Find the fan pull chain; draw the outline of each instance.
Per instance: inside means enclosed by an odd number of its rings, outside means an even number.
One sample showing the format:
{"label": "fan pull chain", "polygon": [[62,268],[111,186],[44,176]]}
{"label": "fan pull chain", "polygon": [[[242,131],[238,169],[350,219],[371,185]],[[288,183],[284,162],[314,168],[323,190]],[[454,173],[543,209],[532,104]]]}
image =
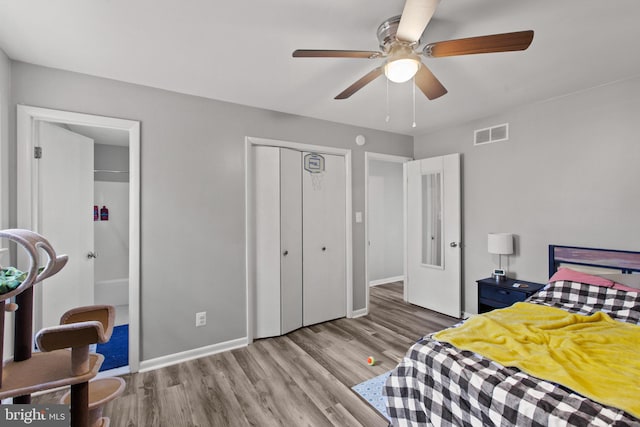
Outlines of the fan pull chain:
{"label": "fan pull chain", "polygon": [[415,87],[416,87],[415,82],[415,74],[412,80],[413,96],[413,120],[412,127],[415,128],[416,128],[416,96],[415,97],[416,92]]}
{"label": "fan pull chain", "polygon": [[389,102],[389,80],[387,77],[386,82],[386,115],[385,122],[388,123],[389,123],[390,119]]}

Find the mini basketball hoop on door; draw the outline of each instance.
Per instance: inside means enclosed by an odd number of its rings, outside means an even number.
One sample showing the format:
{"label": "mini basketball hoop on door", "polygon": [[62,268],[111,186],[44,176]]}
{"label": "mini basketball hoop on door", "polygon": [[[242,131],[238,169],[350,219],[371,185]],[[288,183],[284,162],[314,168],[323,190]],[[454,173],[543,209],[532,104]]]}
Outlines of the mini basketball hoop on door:
{"label": "mini basketball hoop on door", "polygon": [[310,173],[311,180],[312,184],[312,188],[316,191],[321,190],[325,171],[325,161],[324,157],[316,153],[310,153],[304,156],[304,170]]}

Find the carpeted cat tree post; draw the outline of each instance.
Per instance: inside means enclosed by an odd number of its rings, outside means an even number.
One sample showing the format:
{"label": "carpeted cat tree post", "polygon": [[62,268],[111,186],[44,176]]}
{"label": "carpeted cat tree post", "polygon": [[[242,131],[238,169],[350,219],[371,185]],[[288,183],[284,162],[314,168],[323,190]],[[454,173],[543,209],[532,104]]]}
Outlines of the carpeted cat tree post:
{"label": "carpeted cat tree post", "polygon": [[[0,399],[13,398],[14,403],[31,403],[31,393],[69,385],[71,389],[60,403],[70,403],[71,427],[107,427],[110,419],[102,417],[102,407],[124,391],[124,381],[120,378],[105,378],[89,383],[97,374],[104,359],[102,355],[89,353],[89,345],[97,343],[104,343],[109,340],[114,326],[115,314],[113,306],[100,305],[75,308],[63,314],[59,326],[45,328],[36,333],[36,341],[41,352],[32,354],[32,343],[33,285],[57,273],[64,267],[68,260],[66,255],[57,256],[50,243],[43,236],[28,230],[11,229],[0,231],[0,238],[9,239],[26,251],[30,259],[30,265],[25,277],[20,277],[0,294],[0,355],[3,351],[4,325],[4,311],[15,311],[14,359],[5,361],[0,367]],[[43,250],[48,259],[44,269],[39,269],[39,249]],[[6,303],[15,296],[15,303]]]}

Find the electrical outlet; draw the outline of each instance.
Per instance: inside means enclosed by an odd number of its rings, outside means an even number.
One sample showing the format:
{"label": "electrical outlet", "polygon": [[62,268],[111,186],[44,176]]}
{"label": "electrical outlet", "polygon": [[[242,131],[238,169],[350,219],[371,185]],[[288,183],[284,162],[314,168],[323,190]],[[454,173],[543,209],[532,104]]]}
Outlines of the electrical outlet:
{"label": "electrical outlet", "polygon": [[196,327],[206,326],[206,312],[199,312],[197,313],[196,314]]}

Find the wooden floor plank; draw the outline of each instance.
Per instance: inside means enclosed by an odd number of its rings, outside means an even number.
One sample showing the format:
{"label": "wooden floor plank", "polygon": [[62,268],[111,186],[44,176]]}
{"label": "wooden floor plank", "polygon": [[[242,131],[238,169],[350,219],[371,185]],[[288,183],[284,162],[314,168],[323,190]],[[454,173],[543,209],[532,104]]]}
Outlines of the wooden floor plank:
{"label": "wooden floor plank", "polygon": [[[389,424],[381,415],[352,390],[352,386],[392,369],[416,340],[427,334],[455,324],[458,320],[404,302],[402,282],[371,287],[369,315],[354,319],[340,319],[300,329],[281,337],[257,340],[250,346],[143,373],[125,375],[126,387],[123,395],[106,406],[104,414],[110,417],[112,427],[157,426],[188,427],[231,426],[348,426],[384,427]],[[33,403],[56,402],[63,392],[57,392],[34,397]],[[365,359],[373,355],[379,362],[374,366],[368,366]]]}

